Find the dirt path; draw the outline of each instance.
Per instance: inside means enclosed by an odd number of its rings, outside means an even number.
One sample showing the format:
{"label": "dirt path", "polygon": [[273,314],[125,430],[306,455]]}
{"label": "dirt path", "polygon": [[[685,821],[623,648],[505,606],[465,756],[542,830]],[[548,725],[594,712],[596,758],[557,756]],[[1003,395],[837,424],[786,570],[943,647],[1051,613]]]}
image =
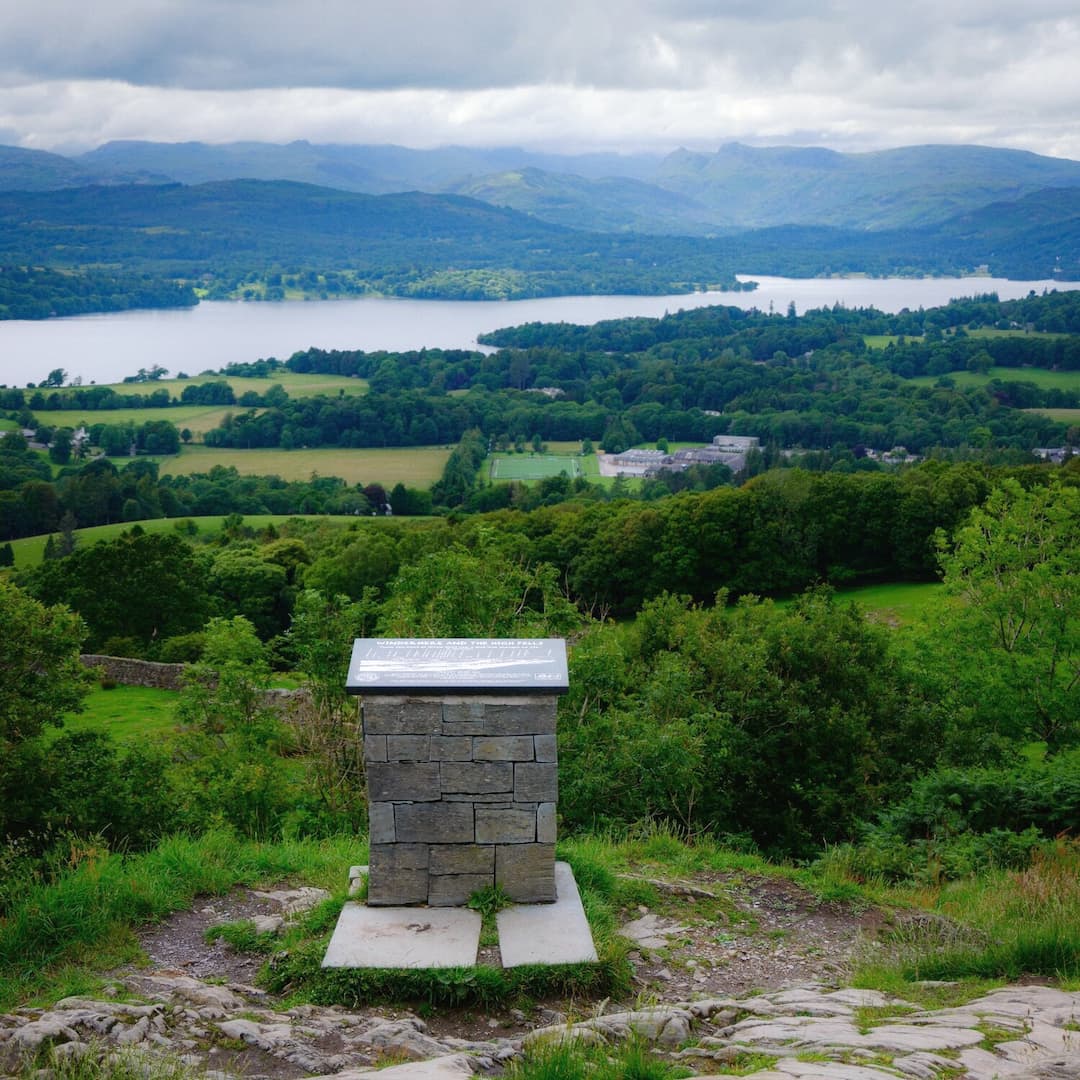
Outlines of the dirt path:
{"label": "dirt path", "polygon": [[[855,951],[874,938],[887,918],[879,909],[858,910],[847,904],[823,904],[802,888],[781,877],[702,874],[657,883],[659,902],[622,912],[626,935],[640,940],[629,955],[633,970],[633,999],[663,1001],[742,994],[752,990],[775,990],[812,981],[841,986]],[[206,930],[223,922],[280,916],[285,886],[276,891],[237,890],[225,896],[199,899],[190,911],[178,912],[139,935],[152,969],[175,970],[202,980],[254,984],[264,956],[236,951],[220,940],[208,944]],[[474,1010],[441,1010],[428,1020],[432,1033],[476,1039],[489,1036],[492,1031],[509,1038],[579,1010],[583,1003],[554,1000],[541,1001],[531,1015],[505,1009],[496,1016],[477,1017]]]}

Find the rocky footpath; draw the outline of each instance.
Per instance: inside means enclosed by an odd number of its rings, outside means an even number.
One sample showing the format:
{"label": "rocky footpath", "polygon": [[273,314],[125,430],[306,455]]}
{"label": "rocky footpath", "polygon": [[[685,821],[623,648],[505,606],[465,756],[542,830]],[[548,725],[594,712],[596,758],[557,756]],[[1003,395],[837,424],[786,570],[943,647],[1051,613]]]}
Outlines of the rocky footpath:
{"label": "rocky footpath", "polygon": [[0,1018],[0,1061],[6,1074],[50,1047],[64,1057],[125,1051],[168,1055],[197,1071],[274,1078],[335,1075],[345,1080],[379,1069],[380,1078],[466,1077],[474,1073],[495,1074],[529,1047],[548,1040],[610,1043],[636,1036],[698,1073],[709,1074],[757,1064],[760,1080],[798,1077],[819,1080],[873,1080],[944,1077],[1073,1080],[1080,1075],[1080,995],[1037,985],[1006,987],[957,1008],[928,1011],[875,991],[803,986],[747,997],[715,998],[606,1012],[575,1023],[564,1022],[519,1030],[528,1020],[522,1013],[487,1020],[492,1035],[481,1040],[432,1035],[425,1020],[406,1012],[314,1007],[276,1008],[260,990],[239,984],[215,985],[182,974],[159,972],[125,976],[113,990],[139,997],[134,1001],[68,998],[47,1009],[24,1009]]}
{"label": "rocky footpath", "polygon": [[[885,1077],[1060,1080],[1080,1078],[1080,994],[1037,985],[1000,988],[960,1007],[932,1010],[874,991],[836,988],[835,963],[866,928],[866,917],[816,909],[787,885],[754,883],[723,922],[712,903],[716,882],[658,913],[643,909],[622,929],[637,946],[632,955],[640,990],[655,1004],[634,1008],[616,1004],[550,1003],[527,1014],[514,1008],[492,1015],[443,1010],[426,1017],[391,1008],[291,1007],[252,985],[258,960],[205,938],[206,927],[244,917],[266,933],[326,895],[314,888],[240,893],[211,900],[146,931],[141,940],[149,962],[146,969],[117,972],[103,994],[0,1015],[0,1077],[10,1076],[53,1051],[62,1058],[119,1054],[162,1056],[220,1080],[232,1076],[286,1080],[312,1076],[359,1080],[378,1068],[380,1080],[455,1080],[476,1074],[497,1075],[526,1049],[549,1040],[609,1044],[635,1036],[695,1074],[735,1073],[771,1079],[881,1080]],[[815,958],[819,966],[816,980],[807,974]],[[747,990],[750,979],[765,992]]]}

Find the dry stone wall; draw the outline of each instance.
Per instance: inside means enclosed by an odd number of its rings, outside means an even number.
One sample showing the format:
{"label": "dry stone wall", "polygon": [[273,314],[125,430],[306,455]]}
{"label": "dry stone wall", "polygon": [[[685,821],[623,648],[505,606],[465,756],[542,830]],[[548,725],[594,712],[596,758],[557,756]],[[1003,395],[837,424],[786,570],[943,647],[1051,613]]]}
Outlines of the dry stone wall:
{"label": "dry stone wall", "polygon": [[429,904],[435,906],[463,906],[475,891],[497,884],[515,902],[551,902],[555,901],[554,859],[557,789],[556,696],[389,697],[364,695],[362,709],[370,820],[368,905]]}
{"label": "dry stone wall", "polygon": [[88,654],[83,654],[80,658],[84,666],[96,669],[99,678],[126,686],[137,686],[169,690],[178,690],[182,688],[185,665],[181,663],[163,663],[130,658]]}

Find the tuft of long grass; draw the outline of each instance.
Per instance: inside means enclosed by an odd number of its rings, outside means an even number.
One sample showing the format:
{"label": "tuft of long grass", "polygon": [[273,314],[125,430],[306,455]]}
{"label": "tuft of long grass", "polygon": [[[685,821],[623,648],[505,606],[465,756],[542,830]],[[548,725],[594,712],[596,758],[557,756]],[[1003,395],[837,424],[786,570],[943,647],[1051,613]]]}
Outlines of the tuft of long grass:
{"label": "tuft of long grass", "polygon": [[748,848],[743,838],[700,835],[688,836],[668,822],[645,822],[622,833],[578,835],[559,841],[559,854],[571,861],[574,856],[605,866],[612,874],[623,873],[631,869],[651,869],[666,875],[688,874],[702,871],[729,872],[777,873],[779,868]]}
{"label": "tuft of long grass", "polygon": [[529,1050],[507,1070],[507,1080],[672,1080],[686,1072],[654,1054],[642,1040],[632,1039],[616,1047],[586,1045],[570,1040],[565,1040],[543,1043]]}
{"label": "tuft of long grass", "polygon": [[1036,852],[1028,869],[986,873],[946,885],[921,897],[924,906],[944,918],[910,922],[894,939],[895,951],[892,963],[886,965],[907,980],[1015,979],[1028,974],[1067,980],[1080,979],[1080,843],[1063,841],[1050,848]]}
{"label": "tuft of long grass", "polygon": [[65,1055],[52,1050],[43,1062],[32,1057],[25,1061],[16,1076],[21,1080],[37,1080],[46,1075],[52,1080],[194,1080],[200,1073],[187,1068],[183,1063],[167,1054],[151,1053],[134,1048],[107,1048],[103,1045],[88,1045],[82,1053]]}

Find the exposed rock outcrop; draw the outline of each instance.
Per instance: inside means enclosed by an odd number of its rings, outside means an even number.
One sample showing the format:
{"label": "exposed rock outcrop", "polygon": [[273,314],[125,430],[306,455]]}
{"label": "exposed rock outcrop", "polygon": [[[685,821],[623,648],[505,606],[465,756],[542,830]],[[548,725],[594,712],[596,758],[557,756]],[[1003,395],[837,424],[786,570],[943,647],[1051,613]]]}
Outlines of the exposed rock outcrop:
{"label": "exposed rock outcrop", "polygon": [[872,990],[835,990],[813,984],[749,997],[714,998],[602,1014],[574,1024],[558,1024],[480,1041],[433,1035],[424,1020],[410,1013],[303,1005],[288,1009],[269,1007],[265,993],[242,984],[212,985],[182,974],[161,971],[123,977],[114,992],[140,996],[141,1003],[69,997],[49,1009],[26,1009],[0,1017],[0,1072],[12,1074],[21,1062],[51,1047],[63,1055],[125,1051],[168,1054],[194,1068],[280,1080],[310,1076],[360,1080],[383,1062],[402,1062],[379,1070],[380,1080],[461,1080],[472,1072],[493,1072],[528,1048],[552,1039],[611,1044],[632,1037],[646,1040],[681,1063],[706,1073],[751,1053],[776,1059],[771,1066],[754,1074],[764,1080],[884,1080],[888,1077],[931,1078],[943,1072],[978,1080],[997,1078],[1056,1080],[1080,1076],[1080,994],[1041,986],[1014,986],[996,990],[961,1007],[929,1011]]}

